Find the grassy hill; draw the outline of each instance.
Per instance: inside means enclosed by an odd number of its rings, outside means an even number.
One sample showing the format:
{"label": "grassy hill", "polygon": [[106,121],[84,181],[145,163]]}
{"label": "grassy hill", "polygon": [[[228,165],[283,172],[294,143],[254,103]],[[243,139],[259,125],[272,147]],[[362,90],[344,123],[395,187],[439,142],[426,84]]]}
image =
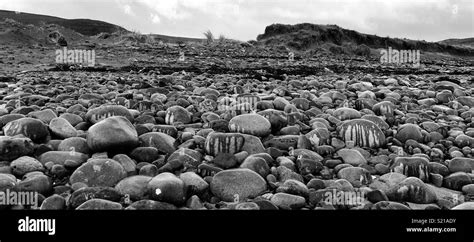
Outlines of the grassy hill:
{"label": "grassy hill", "polygon": [[457,46],[474,48],[474,38],[465,38],[463,39],[449,39],[441,41],[438,42],[438,43],[450,45]]}
{"label": "grassy hill", "polygon": [[347,52],[348,48],[356,52],[369,52],[368,47],[372,49],[385,48],[392,47],[393,49],[414,50],[419,50],[423,52],[427,52],[444,53],[459,56],[474,56],[474,49],[464,47],[456,45],[451,45],[447,44],[396,38],[382,37],[375,35],[366,34],[355,31],[342,28],[336,25],[320,25],[307,23],[293,25],[275,24],[266,27],[265,32],[257,37],[257,41],[262,44],[267,45],[283,46],[297,50],[307,50],[321,48],[326,48],[331,50],[331,52]]}
{"label": "grassy hill", "polygon": [[19,13],[12,11],[0,10],[0,20],[8,18],[24,24],[31,24],[39,26],[43,23],[46,24],[55,24],[75,31],[79,33],[87,36],[91,36],[96,35],[103,32],[106,33],[112,33],[118,31],[127,31],[127,30],[119,26],[105,22],[96,20],[84,19],[64,19],[62,18],[44,15],[27,13]]}

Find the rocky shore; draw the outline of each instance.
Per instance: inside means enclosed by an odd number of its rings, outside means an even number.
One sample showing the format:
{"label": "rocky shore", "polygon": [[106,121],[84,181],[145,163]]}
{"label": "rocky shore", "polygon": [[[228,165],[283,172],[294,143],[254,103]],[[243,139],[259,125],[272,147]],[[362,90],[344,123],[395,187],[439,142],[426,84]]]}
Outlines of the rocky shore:
{"label": "rocky shore", "polygon": [[[472,74],[445,75],[426,73],[405,74],[389,73],[366,74],[361,72],[335,73],[328,69],[322,74],[254,75],[233,73],[227,70],[219,73],[175,71],[165,74],[154,70],[101,72],[93,71],[60,71],[30,72],[3,78],[0,84],[0,126],[3,130],[0,137],[0,190],[38,192],[40,209],[208,209],[266,210],[271,209],[368,209],[474,209],[474,174],[474,103]],[[0,205],[0,209],[39,209],[21,205],[12,206]]]}

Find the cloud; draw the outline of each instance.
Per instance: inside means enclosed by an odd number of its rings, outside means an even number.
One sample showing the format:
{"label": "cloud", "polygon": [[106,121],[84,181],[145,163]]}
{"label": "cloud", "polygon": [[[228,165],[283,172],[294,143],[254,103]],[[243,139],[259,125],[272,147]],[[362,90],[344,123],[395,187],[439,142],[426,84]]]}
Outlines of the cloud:
{"label": "cloud", "polygon": [[33,10],[34,8],[35,7],[32,8],[30,4],[32,4],[27,0],[16,0],[14,1],[0,0],[0,9],[4,10],[21,11]]}
{"label": "cloud", "polygon": [[138,0],[139,3],[143,4],[157,15],[171,20],[180,20],[188,18],[192,16],[189,12],[183,9],[182,10],[182,5],[181,5],[179,0]]}
{"label": "cloud", "polygon": [[131,6],[127,4],[126,4],[122,6],[124,13],[128,15],[135,16],[135,13],[131,10]]}
{"label": "cloud", "polygon": [[296,12],[286,9],[281,8],[277,7],[279,8],[274,8],[271,10],[273,14],[277,15],[275,16],[280,16],[281,18],[294,19],[299,19],[303,17],[302,15]]}
{"label": "cloud", "polygon": [[151,14],[151,19],[153,23],[157,24],[161,23],[161,20],[159,16],[155,14]]}
{"label": "cloud", "polygon": [[212,0],[136,0],[159,16],[166,18],[170,20],[179,20],[188,19],[196,16],[197,14],[202,13],[210,14],[216,16],[220,18],[224,18],[228,16],[234,16],[239,15],[240,11],[239,5],[244,1],[240,0],[222,0],[218,1]]}
{"label": "cloud", "polygon": [[32,0],[0,0],[0,9],[12,10],[70,18],[90,18],[109,22],[123,26],[129,29],[136,29],[142,32],[153,32],[171,35],[177,35],[195,37],[202,37],[202,32],[210,29],[216,34],[221,33],[231,38],[236,38],[242,40],[255,39],[257,35],[263,33],[266,26],[275,23],[292,24],[305,22],[319,24],[336,24],[342,27],[364,33],[403,38],[424,39],[430,41],[436,41],[449,38],[462,38],[473,37],[474,7],[471,0],[286,0],[99,0],[46,0],[42,1]]}

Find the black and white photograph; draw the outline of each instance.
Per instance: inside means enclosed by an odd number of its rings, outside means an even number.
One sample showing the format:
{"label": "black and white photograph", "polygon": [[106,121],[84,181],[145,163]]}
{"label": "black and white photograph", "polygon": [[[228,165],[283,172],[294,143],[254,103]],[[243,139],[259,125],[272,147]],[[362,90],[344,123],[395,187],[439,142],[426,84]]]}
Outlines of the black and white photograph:
{"label": "black and white photograph", "polygon": [[468,0],[0,0],[0,242],[7,242],[27,235],[33,238],[64,241],[83,235],[94,241],[91,231],[109,224],[106,236],[134,231],[148,235],[168,233],[159,223],[178,228],[178,234],[192,234],[189,227],[204,226],[195,237],[212,237],[214,232],[226,233],[228,237],[265,231],[278,237],[286,233],[323,239],[326,231],[355,239],[361,236],[384,241],[398,235],[423,241],[474,241],[474,1]]}

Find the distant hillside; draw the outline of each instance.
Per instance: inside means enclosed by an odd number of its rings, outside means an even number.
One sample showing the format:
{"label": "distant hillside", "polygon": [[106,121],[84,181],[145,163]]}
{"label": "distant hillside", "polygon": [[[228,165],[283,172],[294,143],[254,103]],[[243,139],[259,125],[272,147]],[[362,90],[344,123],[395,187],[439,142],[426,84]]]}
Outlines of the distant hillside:
{"label": "distant hillside", "polygon": [[441,41],[438,42],[438,43],[450,45],[457,46],[469,47],[474,48],[474,38],[466,38],[462,39],[449,39]]}
{"label": "distant hillside", "polygon": [[319,25],[307,23],[293,25],[275,24],[266,27],[265,32],[257,37],[257,41],[262,44],[267,45],[279,46],[283,45],[286,47],[302,51],[321,48],[330,48],[332,52],[344,52],[347,47],[351,47],[355,51],[366,52],[370,52],[367,47],[374,49],[391,47],[395,49],[405,49],[418,50],[429,52],[446,53],[459,56],[474,56],[474,49],[431,42],[385,37],[360,33],[355,31],[342,28],[336,25]]}
{"label": "distant hillside", "polygon": [[59,36],[65,37],[68,43],[76,42],[80,42],[88,38],[88,37],[66,27],[54,24],[47,24],[39,26],[32,24],[21,23],[9,18],[4,19],[0,19],[0,45],[14,45],[18,46],[33,45],[56,45],[56,41]]}
{"label": "distant hillside", "polygon": [[112,33],[118,31],[127,31],[127,30],[119,26],[105,22],[96,20],[84,19],[64,19],[62,18],[44,15],[26,13],[20,12],[22,13],[13,12],[15,11],[0,10],[0,21],[7,18],[12,19],[18,22],[26,24],[32,24],[38,26],[43,23],[48,24],[55,24],[75,31],[79,33],[87,36],[91,36],[96,35],[103,32],[106,33]]}
{"label": "distant hillside", "polygon": [[196,38],[182,37],[171,36],[156,34],[150,34],[150,36],[154,38],[157,41],[161,41],[169,43],[186,42],[204,42],[204,39],[200,38]]}

